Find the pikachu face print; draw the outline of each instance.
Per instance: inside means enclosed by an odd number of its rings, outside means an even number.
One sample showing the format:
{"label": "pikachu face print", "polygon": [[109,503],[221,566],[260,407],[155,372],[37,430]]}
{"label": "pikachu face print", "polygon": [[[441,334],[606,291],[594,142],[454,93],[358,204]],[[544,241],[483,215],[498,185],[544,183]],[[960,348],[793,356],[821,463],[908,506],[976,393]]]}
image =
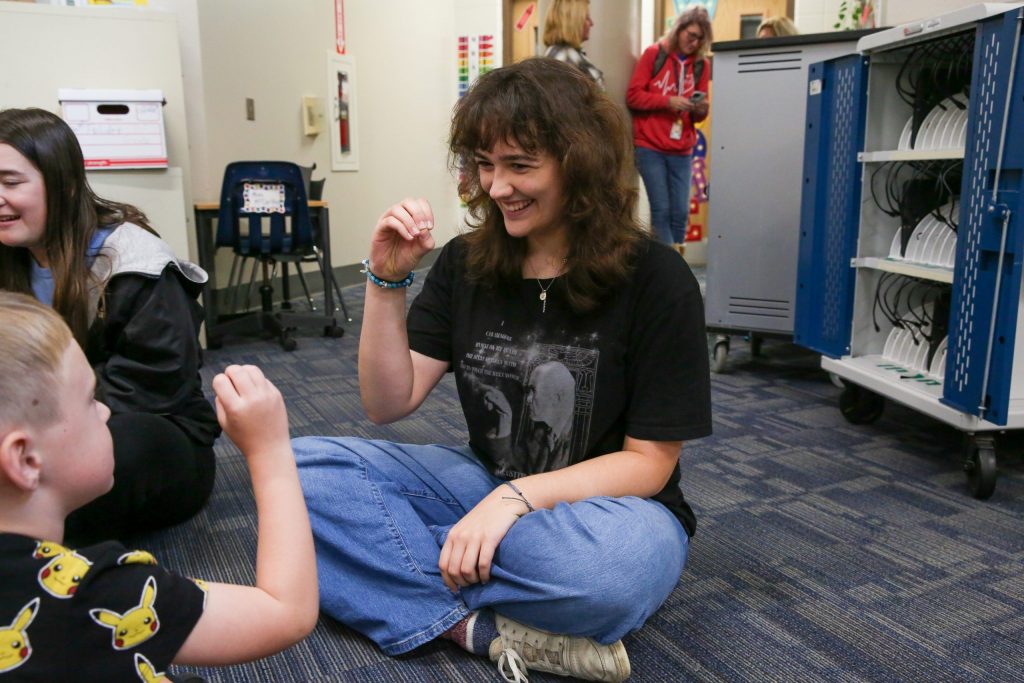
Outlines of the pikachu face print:
{"label": "pikachu face print", "polygon": [[40,569],[38,576],[38,581],[41,587],[52,596],[63,599],[72,598],[92,563],[88,559],[72,550],[59,544],[45,541],[39,541],[33,554],[34,558],[41,559],[49,558],[49,562]]}
{"label": "pikachu face print", "polygon": [[135,564],[157,565],[156,559],[152,554],[147,551],[141,550],[134,550],[129,552],[125,553],[118,557],[117,561],[117,565]]}
{"label": "pikachu face print", "polygon": [[165,680],[166,673],[157,671],[150,661],[140,653],[134,653],[134,663],[136,672],[140,680],[144,683],[159,683]]}
{"label": "pikachu face print", "polygon": [[96,623],[112,630],[112,645],[115,650],[126,650],[137,646],[155,635],[159,628],[159,618],[153,606],[157,593],[157,586],[154,578],[150,575],[145,582],[139,604],[122,614],[110,610],[99,608],[90,610],[90,615]]}
{"label": "pikachu face print", "polygon": [[28,638],[27,629],[37,614],[40,600],[37,596],[22,607],[10,625],[0,627],[0,674],[15,669],[23,664],[31,657],[32,649]]}

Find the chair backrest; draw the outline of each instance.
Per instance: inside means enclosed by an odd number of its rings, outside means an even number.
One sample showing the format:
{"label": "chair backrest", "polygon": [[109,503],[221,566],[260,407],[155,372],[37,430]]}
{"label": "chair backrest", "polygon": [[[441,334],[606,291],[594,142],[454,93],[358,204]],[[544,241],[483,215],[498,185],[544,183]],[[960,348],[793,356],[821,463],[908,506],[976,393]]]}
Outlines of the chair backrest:
{"label": "chair backrest", "polygon": [[307,200],[307,194],[299,166],[291,162],[281,161],[240,161],[231,163],[226,167],[222,184],[216,241],[216,246],[230,246],[238,253],[248,255],[271,254],[287,254],[304,251],[312,246],[313,240]]}
{"label": "chair backrest", "polygon": [[312,201],[322,200],[324,184],[326,179],[311,180],[308,194],[308,198]]}
{"label": "chair backrest", "polygon": [[315,161],[309,166],[299,165],[303,180],[304,185],[308,198],[313,199],[311,192],[311,179],[313,171],[318,167]]}

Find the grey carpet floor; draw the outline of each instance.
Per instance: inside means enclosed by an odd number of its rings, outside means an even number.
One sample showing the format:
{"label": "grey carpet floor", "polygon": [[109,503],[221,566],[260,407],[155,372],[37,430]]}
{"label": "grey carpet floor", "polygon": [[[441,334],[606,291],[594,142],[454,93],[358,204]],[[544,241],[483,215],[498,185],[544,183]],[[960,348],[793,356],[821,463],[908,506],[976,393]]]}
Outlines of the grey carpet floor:
{"label": "grey carpet floor", "polygon": [[[742,340],[734,338],[728,374],[713,375],[714,435],[684,446],[682,487],[700,520],[685,573],[667,602],[642,630],[625,638],[637,682],[939,682],[1024,681],[1024,471],[1018,458],[1004,457],[996,494],[986,503],[968,497],[959,461],[960,433],[902,406],[890,405],[878,423],[859,427],[846,423],[837,409],[838,390],[818,367],[818,357],[785,342],[767,341],[757,358]],[[208,353],[205,379],[235,361],[258,364],[283,391],[289,408],[292,435],[343,434],[416,442],[464,443],[465,427],[451,378],[446,378],[416,414],[391,426],[372,426],[359,405],[356,360],[362,289],[347,288],[346,299],[355,319],[341,340],[300,333],[298,351],[287,353],[268,340],[229,340],[222,349]],[[220,669],[193,669],[211,681],[501,681],[492,664],[445,643],[433,643],[406,657],[386,658],[366,639],[324,616],[309,639],[281,654],[251,664]],[[256,535],[254,506],[243,459],[227,438],[218,442],[218,480],[208,507],[187,524],[137,539],[166,565],[189,575],[220,581],[253,582]],[[1003,438],[1002,451],[1011,456],[1021,450],[1013,435]],[[532,681],[565,680],[533,674]]]}

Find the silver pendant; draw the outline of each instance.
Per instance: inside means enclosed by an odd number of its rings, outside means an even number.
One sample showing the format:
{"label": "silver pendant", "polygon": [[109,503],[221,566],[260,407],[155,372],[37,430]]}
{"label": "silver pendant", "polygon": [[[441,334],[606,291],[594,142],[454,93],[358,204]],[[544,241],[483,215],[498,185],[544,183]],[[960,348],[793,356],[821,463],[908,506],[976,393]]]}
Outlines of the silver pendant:
{"label": "silver pendant", "polygon": [[539,295],[539,299],[543,302],[546,301],[547,296],[546,295],[546,291],[542,291]]}

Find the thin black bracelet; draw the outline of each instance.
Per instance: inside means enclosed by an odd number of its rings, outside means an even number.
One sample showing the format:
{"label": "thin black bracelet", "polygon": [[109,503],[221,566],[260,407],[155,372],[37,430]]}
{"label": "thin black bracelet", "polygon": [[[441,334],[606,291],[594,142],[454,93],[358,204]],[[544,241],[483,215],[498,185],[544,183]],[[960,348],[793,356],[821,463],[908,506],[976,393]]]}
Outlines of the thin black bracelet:
{"label": "thin black bracelet", "polygon": [[511,481],[506,481],[502,483],[511,488],[517,495],[519,500],[525,504],[529,512],[535,512],[536,510],[526,498],[519,488],[514,485]]}

